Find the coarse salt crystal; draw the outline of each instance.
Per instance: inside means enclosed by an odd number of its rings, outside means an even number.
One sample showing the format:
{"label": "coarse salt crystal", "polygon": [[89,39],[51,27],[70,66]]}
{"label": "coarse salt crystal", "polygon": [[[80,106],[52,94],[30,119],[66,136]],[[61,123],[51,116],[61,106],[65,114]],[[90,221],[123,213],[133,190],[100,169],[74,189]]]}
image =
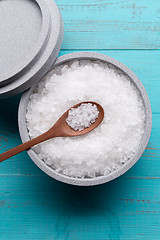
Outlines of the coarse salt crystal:
{"label": "coarse salt crystal", "polygon": [[82,103],[81,105],[76,108],[71,108],[71,110],[69,110],[68,116],[66,120],[66,121],[70,127],[76,131],[81,131],[88,127],[95,122],[95,121],[98,117],[99,112],[96,105],[95,104],[87,103]]}

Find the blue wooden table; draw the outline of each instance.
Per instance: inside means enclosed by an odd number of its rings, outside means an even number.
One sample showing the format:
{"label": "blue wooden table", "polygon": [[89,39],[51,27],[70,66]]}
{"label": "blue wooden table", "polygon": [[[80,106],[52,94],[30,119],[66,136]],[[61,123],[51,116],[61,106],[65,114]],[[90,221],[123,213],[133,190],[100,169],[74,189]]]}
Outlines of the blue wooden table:
{"label": "blue wooden table", "polygon": [[[55,181],[39,170],[25,153],[20,154],[0,164],[0,240],[43,240],[66,240],[152,240],[160,240],[160,234],[160,50],[160,0],[55,0],[62,14],[65,26],[64,39],[60,55],[81,50],[94,51],[106,54],[124,63],[136,73],[146,88],[151,102],[153,114],[153,123],[152,134],[147,148],[142,157],[134,167],[123,176],[109,183],[94,187],[74,187]],[[21,143],[17,125],[17,113],[20,95],[10,99],[0,100],[0,153]]]}

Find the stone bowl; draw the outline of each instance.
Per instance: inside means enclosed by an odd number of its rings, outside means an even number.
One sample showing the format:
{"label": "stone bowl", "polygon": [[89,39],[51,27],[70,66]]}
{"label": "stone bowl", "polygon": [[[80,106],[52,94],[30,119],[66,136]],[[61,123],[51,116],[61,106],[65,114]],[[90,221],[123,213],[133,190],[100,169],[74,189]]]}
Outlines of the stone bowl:
{"label": "stone bowl", "polygon": [[[72,178],[56,172],[55,170],[48,166],[40,159],[39,159],[37,155],[32,148],[27,151],[28,154],[32,160],[40,169],[53,178],[62,182],[73,185],[84,186],[88,186],[97,185],[108,182],[120,176],[130,169],[138,160],[142,155],[146,147],[150,137],[152,125],[152,117],[150,101],[143,85],[136,75],[126,66],[118,61],[108,56],[102,54],[91,52],[78,52],[74,53],[68,54],[62,56],[57,59],[54,65],[51,70],[56,66],[74,60],[80,60],[84,59],[93,60],[98,60],[112,64],[115,67],[120,70],[126,75],[127,75],[134,84],[140,93],[144,103],[146,120],[145,125],[144,133],[137,151],[132,158],[123,165],[118,169],[106,176],[101,176],[94,178],[83,178],[85,179],[77,178]],[[19,107],[18,119],[19,123],[19,129],[22,142],[26,142],[30,139],[28,133],[26,122],[26,111],[28,103],[30,96],[34,90],[35,85],[29,90],[22,95]]]}

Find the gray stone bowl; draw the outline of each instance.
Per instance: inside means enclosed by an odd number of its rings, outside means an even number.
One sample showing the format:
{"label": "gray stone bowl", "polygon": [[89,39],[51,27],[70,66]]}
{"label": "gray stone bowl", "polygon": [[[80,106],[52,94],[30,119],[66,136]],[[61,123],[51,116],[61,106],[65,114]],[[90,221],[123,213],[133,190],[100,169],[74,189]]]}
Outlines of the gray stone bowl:
{"label": "gray stone bowl", "polygon": [[[91,60],[100,60],[109,63],[126,74],[135,85],[139,91],[143,100],[144,105],[146,118],[145,125],[145,130],[138,150],[133,157],[118,169],[106,176],[101,176],[91,179],[92,178],[79,179],[66,176],[62,174],[58,173],[53,169],[45,164],[42,160],[38,158],[37,154],[30,148],[27,152],[28,154],[33,161],[40,169],[53,178],[62,182],[67,183],[73,185],[83,186],[87,186],[96,185],[108,182],[120,176],[130,169],[139,159],[143,153],[146,147],[149,140],[151,131],[152,123],[152,117],[151,108],[148,96],[143,85],[136,75],[127,67],[123,64],[116,60],[112,58],[102,54],[91,52],[77,52],[62,56],[58,58],[54,65],[55,66],[77,59],[78,60],[86,59]],[[22,96],[19,107],[19,112],[18,116],[20,136],[21,136],[22,142],[26,142],[30,139],[28,133],[26,125],[26,111],[28,103],[30,96],[34,90],[34,86],[31,89],[25,92]],[[51,70],[54,68],[53,66]]]}

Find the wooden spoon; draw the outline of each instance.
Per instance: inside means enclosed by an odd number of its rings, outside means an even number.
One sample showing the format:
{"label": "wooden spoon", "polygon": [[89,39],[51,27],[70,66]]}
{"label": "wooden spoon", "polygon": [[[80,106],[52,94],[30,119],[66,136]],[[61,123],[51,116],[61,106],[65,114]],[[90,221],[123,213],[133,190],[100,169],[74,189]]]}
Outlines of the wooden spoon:
{"label": "wooden spoon", "polygon": [[73,106],[72,108],[76,108],[82,104],[83,103],[89,103],[94,104],[96,105],[99,112],[98,117],[93,124],[81,131],[76,131],[69,126],[66,121],[67,116],[68,118],[68,113],[71,108],[65,112],[51,128],[47,131],[39,136],[24,143],[12,149],[11,149],[4,153],[0,154],[0,162],[1,162],[19,153],[32,147],[37,144],[55,137],[71,137],[83,135],[90,132],[91,131],[97,127],[102,121],[104,117],[104,111],[102,107],[102,106],[95,102],[82,102]]}

